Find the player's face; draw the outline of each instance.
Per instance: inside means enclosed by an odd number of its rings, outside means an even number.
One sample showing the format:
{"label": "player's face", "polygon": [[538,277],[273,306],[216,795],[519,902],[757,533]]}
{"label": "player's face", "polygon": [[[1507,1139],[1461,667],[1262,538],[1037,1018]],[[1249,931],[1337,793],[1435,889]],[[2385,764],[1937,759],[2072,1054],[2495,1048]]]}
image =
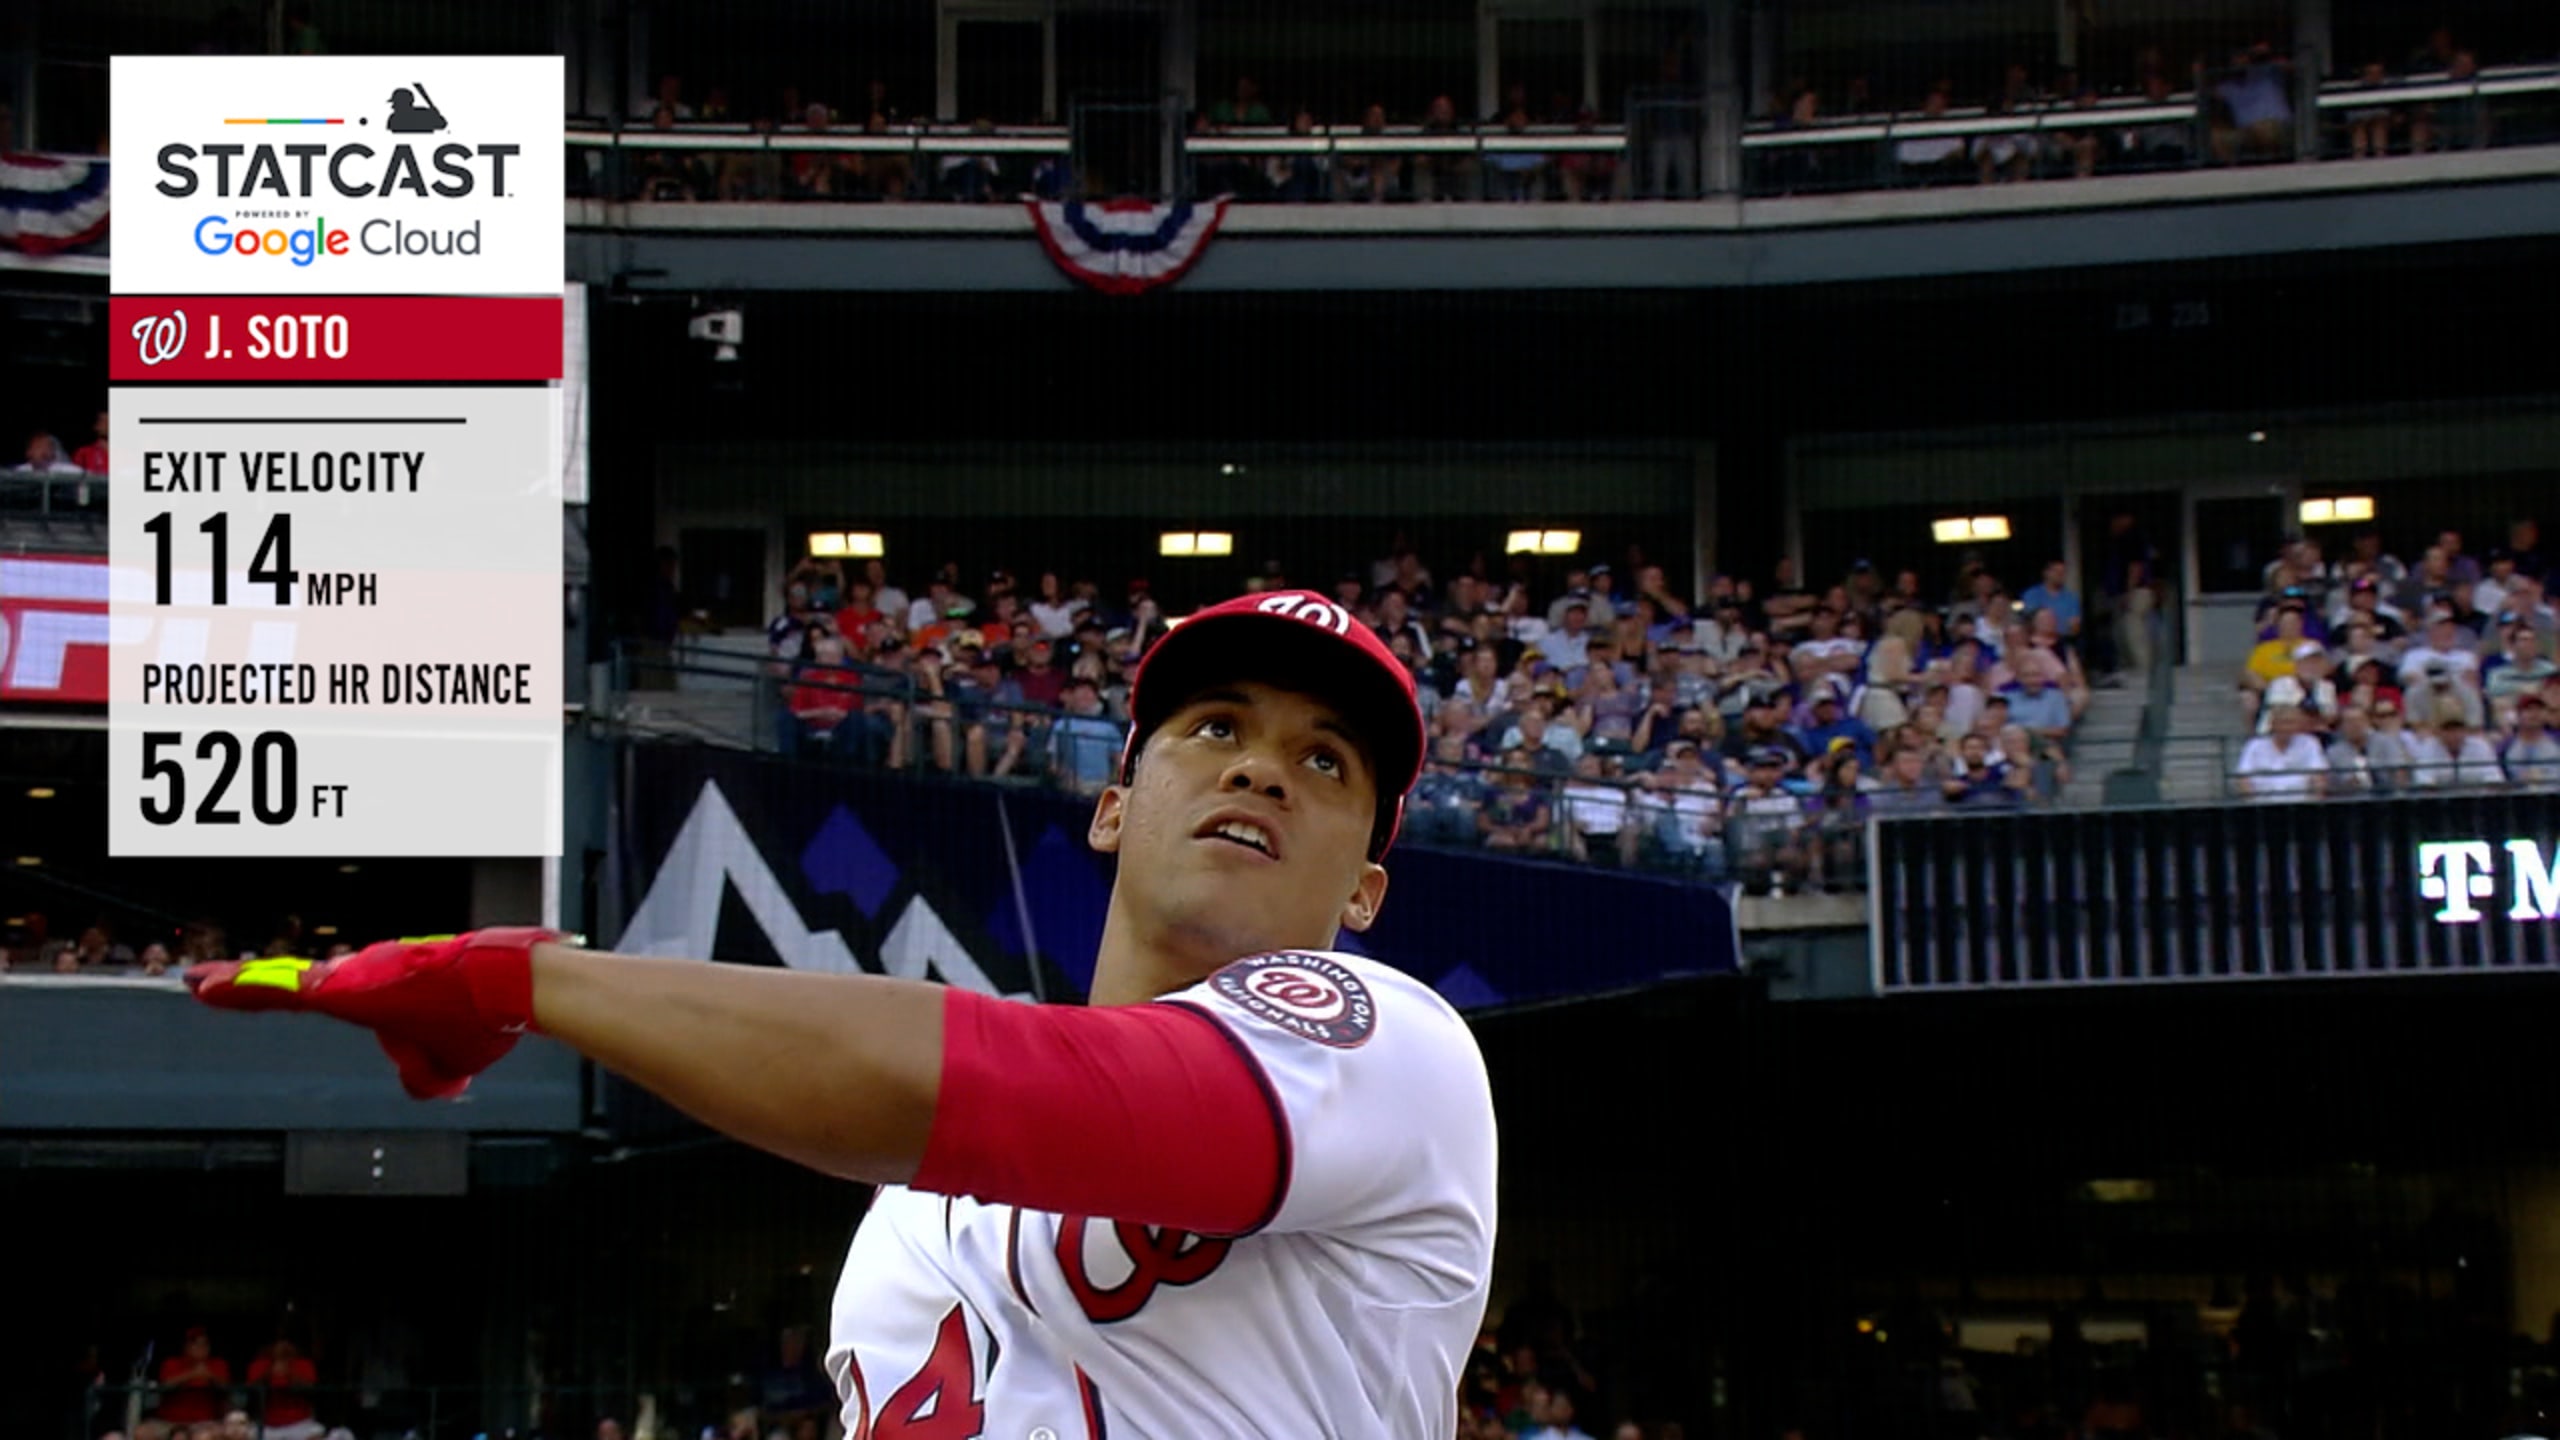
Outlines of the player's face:
{"label": "player's face", "polygon": [[1276,948],[1329,948],[1341,927],[1364,931],[1376,914],[1387,884],[1385,871],[1365,858],[1376,810],[1375,780],[1345,721],[1318,699],[1249,682],[1205,693],[1180,708],[1150,737],[1130,786],[1105,790],[1089,836],[1094,848],[1120,856],[1119,883],[1135,917],[1185,951],[1215,964]]}

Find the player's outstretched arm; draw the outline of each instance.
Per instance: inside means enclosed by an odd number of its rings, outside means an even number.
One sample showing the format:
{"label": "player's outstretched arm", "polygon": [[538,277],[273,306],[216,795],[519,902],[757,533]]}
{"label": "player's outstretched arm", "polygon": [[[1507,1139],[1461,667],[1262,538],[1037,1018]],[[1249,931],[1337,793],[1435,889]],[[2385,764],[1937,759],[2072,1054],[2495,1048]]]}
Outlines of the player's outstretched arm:
{"label": "player's outstretched arm", "polygon": [[877,1183],[904,1183],[911,1179],[930,1142],[941,1075],[945,987],[879,976],[844,976],[608,954],[548,942],[531,948],[535,1027],[725,1134],[831,1175]]}
{"label": "player's outstretched arm", "polygon": [[386,942],[330,962],[283,958],[194,966],[185,977],[201,1001],[225,1009],[316,1012],[373,1029],[413,1097],[455,1097],[531,1030],[550,1035],[729,1136],[829,1174],[1068,1213],[1097,1214],[1209,1234],[1242,1233],[1267,1219],[1286,1173],[1286,1137],[1263,1073],[1216,1019],[1181,1005],[1034,1006],[914,981],[627,956],[580,949],[553,931],[504,928],[425,940]]}

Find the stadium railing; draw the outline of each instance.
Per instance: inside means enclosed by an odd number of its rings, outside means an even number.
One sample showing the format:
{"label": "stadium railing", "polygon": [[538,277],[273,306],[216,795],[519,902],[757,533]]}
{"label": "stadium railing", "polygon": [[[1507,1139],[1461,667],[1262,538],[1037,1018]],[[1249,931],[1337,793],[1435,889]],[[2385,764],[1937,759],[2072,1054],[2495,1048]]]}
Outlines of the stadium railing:
{"label": "stadium railing", "polygon": [[[931,697],[911,675],[875,669],[851,686],[777,675],[772,663],[738,656],[672,656],[624,645],[615,650],[607,689],[614,701],[597,716],[624,733],[784,754],[809,763],[883,769],[891,752],[902,758],[898,771],[923,777],[1013,787],[1064,786],[1048,769],[1049,731],[1063,716],[1055,708]],[[1475,821],[1483,799],[1448,806],[1408,805],[1407,843],[1520,860],[1546,860],[1614,868],[1630,857],[1634,871],[1713,884],[1747,880],[1756,888],[1771,868],[1764,855],[1790,838],[1808,850],[1827,847],[1829,864],[1809,865],[1798,880],[1832,890],[1857,890],[1865,886],[1864,823],[1833,820],[1810,792],[1795,790],[1803,808],[1794,825],[1765,836],[1718,796],[1719,834],[1702,844],[1679,843],[1660,829],[1662,811],[1640,779],[1590,780],[1540,771],[1530,777],[1548,812],[1547,826],[1537,842],[1505,849],[1484,844]],[[905,735],[892,752],[891,735],[876,728],[854,755],[832,744],[800,744],[785,686],[842,691],[852,712],[873,701],[903,708]],[[1628,856],[1601,838],[1577,839],[1566,789],[1576,785],[1606,786],[1626,793],[1622,813],[1644,824]],[[965,768],[965,739],[956,726],[976,724],[1007,732],[1018,723],[1028,732],[1021,774],[973,777]],[[951,770],[933,765],[932,718],[920,709],[937,703],[954,705]],[[1519,772],[1470,760],[1456,768],[1486,791]],[[1002,750],[1004,737],[991,733],[985,742],[990,760]],[[1735,842],[1746,832],[1756,837],[1748,847]]]}
{"label": "stadium railing", "polygon": [[[2118,135],[2170,127],[2183,128],[2183,142],[2168,156],[2117,158],[2103,172],[2214,167],[2210,99],[2216,76],[2158,102],[2112,96],[2084,109],[2069,100],[2044,101],[2001,115],[1971,106],[1932,115],[1889,111],[1832,118],[1801,127],[1754,123],[1739,136],[1739,173],[1746,195],[1906,188],[1970,180],[1970,172],[1945,176],[1897,163],[1896,148],[1906,141],[2028,135],[2040,140],[2094,129]],[[1701,194],[1707,156],[1691,151],[1683,168],[1657,163],[1698,142],[1705,129],[1703,107],[1690,101],[1631,95],[1627,123],[1539,124],[1520,131],[1474,123],[1443,132],[1403,123],[1371,133],[1356,125],[1323,126],[1303,136],[1279,126],[1233,127],[1178,138],[1194,172],[1216,178],[1215,164],[1307,156],[1324,163],[1366,156],[1471,158],[1471,198],[1491,198],[1496,168],[1484,160],[1508,154],[1607,155],[1619,161],[1614,194],[1639,196]],[[668,130],[572,118],[565,137],[573,152],[603,162],[593,168],[572,165],[600,195],[627,195],[629,157],[652,152],[796,154],[810,151],[910,159],[910,196],[949,199],[940,163],[978,155],[1009,165],[1072,161],[1075,141],[1065,126],[1018,126],[981,133],[963,125],[907,123],[874,133],[855,128],[814,133],[799,125],[761,132],[744,123],[684,124]],[[2520,65],[2486,68],[2472,77],[2413,76],[2379,86],[2334,79],[2296,91],[2296,110],[2312,116],[2309,145],[2287,159],[2344,156],[2349,113],[2376,108],[2472,106],[2478,123],[2439,113],[2435,151],[2546,143],[2560,138],[2560,65]],[[1026,174],[978,191],[988,200],[1010,200],[1031,188]],[[2056,172],[2049,158],[2035,173]]]}
{"label": "stadium railing", "polygon": [[[95,1385],[82,1392],[78,1405],[81,1440],[116,1434],[132,1440],[138,1427],[159,1422],[170,1430],[219,1431],[228,1413],[244,1413],[255,1440],[305,1433],[266,1422],[278,1399],[308,1407],[317,1429],[308,1433],[359,1437],[363,1440],[507,1440],[511,1437],[590,1435],[608,1417],[636,1440],[689,1440],[702,1435],[728,1436],[733,1416],[756,1409],[763,1423],[754,1440],[779,1427],[779,1420],[761,1411],[756,1390],[734,1375],[639,1384],[514,1387],[478,1385],[313,1386],[284,1391],[243,1383],[214,1388],[217,1414],[210,1421],[161,1422],[156,1411],[174,1392],[152,1384]],[[835,1407],[831,1397],[814,1409],[823,1424]]]}

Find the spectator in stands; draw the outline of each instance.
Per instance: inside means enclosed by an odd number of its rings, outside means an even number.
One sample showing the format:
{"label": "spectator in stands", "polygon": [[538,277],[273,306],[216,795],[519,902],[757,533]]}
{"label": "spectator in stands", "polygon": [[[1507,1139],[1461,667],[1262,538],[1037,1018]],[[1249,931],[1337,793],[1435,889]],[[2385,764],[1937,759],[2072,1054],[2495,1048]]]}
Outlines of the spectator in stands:
{"label": "spectator in stands", "polygon": [[2345,591],[2343,612],[2332,626],[2333,633],[2360,622],[2372,627],[2379,642],[2394,646],[2406,639],[2408,632],[2407,616],[2384,596],[2384,583],[2377,573],[2367,573],[2350,582]]}
{"label": "spectator in stands", "polygon": [[1564,835],[1569,855],[1586,864],[1596,859],[1620,865],[1632,865],[1642,827],[1631,812],[1629,789],[1620,778],[1616,759],[1588,751],[1574,763],[1572,779],[1562,791]]}
{"label": "spectator in stands", "polygon": [[1783,893],[1787,885],[1802,886],[1816,863],[1806,841],[1803,800],[1781,784],[1788,770],[1788,756],[1774,747],[1759,747],[1745,756],[1745,781],[1726,802],[1727,861],[1750,894]]}
{"label": "spectator in stands", "polygon": [[1097,685],[1092,679],[1079,676],[1069,679],[1063,691],[1063,715],[1051,726],[1052,772],[1058,783],[1074,794],[1094,796],[1113,781],[1124,731],[1104,713]]}
{"label": "spectator in stands", "polygon": [[2560,788],[2560,736],[2551,732],[2549,708],[2538,693],[2524,697],[2516,705],[2514,730],[2499,748],[2499,757],[2506,779],[2516,786],[2541,790]]}
{"label": "spectator in stands", "polygon": [[24,462],[12,468],[12,473],[31,474],[80,474],[82,468],[67,457],[59,440],[50,433],[39,430],[31,433],[26,443]]}
{"label": "spectator in stands", "polygon": [[1661,767],[1638,778],[1634,803],[1644,845],[1662,862],[1675,868],[1717,870],[1722,860],[1722,809],[1717,778],[1709,769],[1700,743],[1686,738],[1670,741]]}
{"label": "spectator in stands", "polygon": [[1426,844],[1475,845],[1481,835],[1477,817],[1483,806],[1485,787],[1474,770],[1466,766],[1465,741],[1456,734],[1442,734],[1433,739],[1432,762],[1418,780],[1407,807],[1407,824],[1416,839]]}
{"label": "spectator in stands", "polygon": [[2523,698],[2533,693],[2560,672],[2560,666],[2544,653],[2541,635],[2529,624],[2519,619],[2506,625],[2504,650],[2489,662],[2482,681],[2484,694],[2493,715],[2503,721]]}
{"label": "spectator in stands", "polygon": [[1963,734],[1956,743],[1955,752],[1947,767],[1941,789],[1950,803],[1970,808],[2011,808],[2023,803],[2032,785],[2032,777],[2011,766],[1995,748],[1994,737],[1978,729]]}
{"label": "spectator in stands", "polygon": [[2234,164],[2245,158],[2262,161],[2290,158],[2292,144],[2291,61],[2276,54],[2269,43],[2261,40],[2248,49],[2233,53],[2229,74],[2214,91],[2220,109],[2210,137],[2217,163]]}
{"label": "spectator in stands", "polygon": [[1535,696],[1516,713],[1514,724],[1503,736],[1499,746],[1502,753],[1522,755],[1527,767],[1544,775],[1560,776],[1569,772],[1585,751],[1581,736],[1568,725],[1556,722],[1552,701],[1546,696]]}
{"label": "spectator in stands", "polygon": [[[2333,676],[2333,663],[2328,652],[2313,642],[2306,642],[2297,652],[2294,674],[2271,683],[2265,697],[2265,711],[2291,706],[2303,712],[2307,730],[2324,741],[2339,716],[2342,701]],[[2262,710],[2257,732],[2268,732],[2267,715]]]}
{"label": "spectator in stands", "polygon": [[2084,82],[2074,88],[2071,106],[2077,123],[2055,131],[2051,152],[2057,160],[2068,159],[2072,178],[2091,178],[2097,171],[2108,141],[2095,113],[2099,99],[2096,88]]}
{"label": "spectator in stands", "polygon": [[2305,634],[2306,603],[2298,599],[2284,599],[2274,607],[2272,634],[2260,640],[2250,653],[2240,678],[2240,698],[2244,715],[2254,721],[2260,711],[2267,688],[2277,680],[2293,675],[2299,654],[2307,646],[2315,645]]}
{"label": "spectator in stands", "polygon": [[2537,579],[2546,579],[2548,574],[2547,561],[2540,548],[2538,521],[2529,518],[2515,520],[2510,525],[2507,549],[2516,556],[2518,573]]}
{"label": "spectator in stands", "polygon": [[1530,753],[1514,748],[1503,753],[1500,770],[1490,778],[1490,787],[1477,817],[1483,845],[1489,849],[1513,852],[1536,851],[1548,847],[1552,815],[1539,778],[1531,772],[1536,762]]}
{"label": "spectator in stands", "polygon": [[[2454,150],[2484,147],[2490,143],[2490,113],[2476,92],[2422,107],[2412,127],[2411,153],[2422,153],[2436,149]],[[2444,65],[2444,83],[2472,85],[2478,81],[2477,55],[2468,50],[2457,50]]]}
{"label": "spectator in stands", "polygon": [[1946,799],[1930,771],[1931,749],[1927,742],[1904,740],[1882,747],[1886,754],[1882,774],[1869,797],[1870,809],[1878,811],[1909,812],[1935,809]]}
{"label": "spectator in stands", "polygon": [[[1336,156],[1332,168],[1336,200],[1378,203],[1394,198],[1399,189],[1404,166],[1403,157],[1364,150]],[[1361,137],[1373,140],[1385,136],[1387,121],[1385,106],[1373,102],[1365,108],[1358,131]]]}
{"label": "spectator in stands", "polygon": [[2063,561],[2056,559],[2048,561],[2037,584],[2029,588],[2019,599],[2028,616],[2051,612],[2060,644],[2065,647],[2076,646],[2082,628],[2083,614],[2080,598],[2068,586],[2068,568]]}
{"label": "spectator in stands", "polygon": [[[1964,177],[1964,136],[1911,136],[1903,141],[1894,141],[1894,161],[1905,176],[1918,184],[1942,184]],[[1927,99],[1920,103],[1920,120],[1946,120],[1946,109],[1951,102],[1946,85],[1932,85]]]}
{"label": "spectator in stands", "polygon": [[2340,714],[2336,733],[2325,751],[2330,794],[2388,791],[2408,769],[2408,758],[2396,735],[2387,737],[2376,731],[2366,710],[2351,707]]}
{"label": "spectator in stands", "polygon": [[2041,749],[2059,749],[2072,730],[2073,718],[2067,696],[2053,685],[2052,662],[2032,651],[2019,664],[2015,686],[2006,691],[2010,721],[2025,727]]}
{"label": "spectator in stands", "polygon": [[1846,713],[1839,683],[1825,683],[1815,690],[1807,725],[1800,736],[1804,752],[1827,771],[1826,759],[1838,746],[1847,745],[1863,764],[1873,761],[1876,744],[1876,733],[1862,721]]}
{"label": "spectator in stands", "polygon": [[[665,203],[698,201],[711,191],[711,180],[700,162],[700,151],[661,148],[641,151],[637,157],[632,184],[632,197],[643,202]],[[676,127],[676,115],[662,102],[652,114],[651,129],[661,135],[672,134]]]}
{"label": "spectator in stands", "polygon": [[[2192,162],[2195,122],[2192,115],[2152,120],[2125,130],[2119,139],[2125,162],[2137,170],[2183,169]],[[2166,73],[2155,70],[2144,73],[2137,87],[2145,105],[2156,110],[2175,104],[2174,86]]]}
{"label": "spectator in stands", "polygon": [[[1423,202],[1478,198],[1478,162],[1472,152],[1435,151],[1415,154],[1410,161],[1414,198]],[[1435,96],[1419,129],[1424,136],[1456,137],[1465,133],[1449,95]]]}
{"label": "spectator in stands", "polygon": [[[792,151],[784,168],[784,198],[795,200],[851,199],[859,187],[861,156],[850,152],[811,149]],[[801,116],[805,133],[812,138],[824,138],[833,132],[827,105],[813,102],[806,106]]]}
{"label": "spectator in stands", "polygon": [[2449,609],[2441,606],[2431,611],[2421,640],[2403,651],[2396,671],[2403,691],[2413,692],[2431,684],[2435,690],[2453,692],[2457,697],[2476,698],[2480,677],[2480,656],[2465,638]]}
{"label": "spectator in stands", "polygon": [[1864,761],[1855,745],[1844,739],[1834,741],[1814,763],[1820,786],[1812,800],[1813,813],[1809,843],[1818,849],[1813,869],[1827,889],[1842,889],[1864,876],[1864,832],[1873,793],[1880,789],[1879,782],[1866,773]]}
{"label": "spectator in stands", "polygon": [[[1569,203],[1606,201],[1618,198],[1618,185],[1622,176],[1619,153],[1609,150],[1577,150],[1563,154],[1556,160],[1555,171],[1562,185],[1563,197]],[[1597,134],[1599,113],[1588,106],[1579,109],[1572,118],[1576,135],[1589,136]]]}
{"label": "spectator in stands", "polygon": [[105,475],[110,471],[109,455],[110,421],[109,411],[101,408],[93,419],[93,439],[74,454],[73,462],[84,474]]}
{"label": "spectator in stands", "polygon": [[[939,161],[938,182],[942,194],[959,203],[975,203],[1002,197],[999,193],[1002,167],[996,156],[984,153],[971,154],[955,152],[943,156]],[[997,129],[991,117],[981,115],[972,120],[968,131],[974,136],[992,136]]]}
{"label": "spectator in stands", "polygon": [[1703,131],[1700,86],[1691,68],[1689,47],[1685,38],[1665,49],[1658,62],[1655,93],[1642,110],[1648,198],[1659,199],[1688,199],[1700,194],[1700,137]]}
{"label": "spectator in stands", "polygon": [[2272,706],[2269,733],[2253,736],[2243,748],[2234,767],[2234,791],[2250,798],[2291,798],[2325,793],[2327,782],[2327,755],[2317,739],[2309,733],[2303,711],[2297,706]]}
{"label": "spectator in stands", "polygon": [[1860,641],[1840,634],[1842,615],[1826,605],[1810,612],[1810,635],[1794,646],[1789,656],[1791,672],[1800,684],[1812,686],[1831,676],[1851,676],[1859,669],[1866,647]]}
{"label": "spectator in stands", "polygon": [[[2346,113],[2350,158],[2380,158],[2390,153],[2393,131],[2405,124],[2405,119],[2395,107],[2382,103],[2370,103],[2351,109]],[[2366,63],[2359,72],[2355,87],[2361,91],[2380,91],[2392,83],[2384,64],[2377,60]]]}
{"label": "spectator in stands", "polygon": [[2495,784],[2506,778],[2498,755],[2490,740],[2458,714],[2448,714],[2436,725],[2434,752],[2421,754],[2418,783],[2439,786],[2472,787]]}
{"label": "spectator in stands", "polygon": [[[1551,156],[1540,152],[1510,149],[1489,152],[1483,162],[1491,180],[1492,199],[1517,202],[1542,200],[1546,197]],[[1502,115],[1499,124],[1505,134],[1514,138],[1526,137],[1531,121],[1525,106],[1515,106]]]}
{"label": "spectator in stands", "polygon": [[157,1381],[161,1394],[157,1417],[173,1425],[193,1425],[217,1422],[224,1408],[232,1376],[227,1361],[213,1354],[209,1336],[202,1326],[187,1329],[181,1353],[161,1361]]}
{"label": "spectator in stands", "polygon": [[1526,1440],[1594,1440],[1576,1424],[1577,1412],[1571,1391],[1557,1387],[1549,1392],[1542,1425],[1527,1435]]}
{"label": "spectator in stands", "polygon": [[246,1374],[247,1384],[263,1391],[261,1413],[264,1436],[269,1440],[315,1440],[324,1430],[314,1417],[311,1392],[317,1385],[317,1371],[310,1360],[302,1356],[292,1340],[280,1337],[252,1360]]}
{"label": "spectator in stands", "polygon": [[[2027,180],[2031,176],[2038,152],[2038,138],[2031,124],[2021,124],[2019,128],[1975,135],[1972,141],[1972,151],[1979,183],[1988,184]],[[1994,96],[1986,107],[1986,120],[2005,119],[2015,114],[2015,103],[2006,94]]]}
{"label": "spectator in stands", "polygon": [[860,678],[848,663],[846,642],[829,626],[821,626],[812,631],[807,664],[796,671],[788,694],[787,711],[795,726],[786,753],[844,753],[845,743],[860,741],[860,725],[848,730],[844,722],[861,707]]}

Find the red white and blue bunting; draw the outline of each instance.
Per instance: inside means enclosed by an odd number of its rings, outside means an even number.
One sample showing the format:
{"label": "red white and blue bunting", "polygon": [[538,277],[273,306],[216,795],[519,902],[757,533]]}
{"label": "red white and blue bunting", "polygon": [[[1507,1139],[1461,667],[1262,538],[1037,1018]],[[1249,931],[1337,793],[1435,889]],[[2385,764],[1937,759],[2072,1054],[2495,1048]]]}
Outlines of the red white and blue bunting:
{"label": "red white and blue bunting", "polygon": [[107,162],[10,153],[0,155],[0,246],[35,255],[50,255],[89,244],[106,234],[108,223],[108,168]]}
{"label": "red white and blue bunting", "polygon": [[1224,197],[1202,203],[1117,200],[1098,203],[1034,201],[1028,203],[1043,248],[1063,271],[1085,285],[1108,294],[1133,295],[1170,285],[1194,267],[1223,222],[1229,201]]}

